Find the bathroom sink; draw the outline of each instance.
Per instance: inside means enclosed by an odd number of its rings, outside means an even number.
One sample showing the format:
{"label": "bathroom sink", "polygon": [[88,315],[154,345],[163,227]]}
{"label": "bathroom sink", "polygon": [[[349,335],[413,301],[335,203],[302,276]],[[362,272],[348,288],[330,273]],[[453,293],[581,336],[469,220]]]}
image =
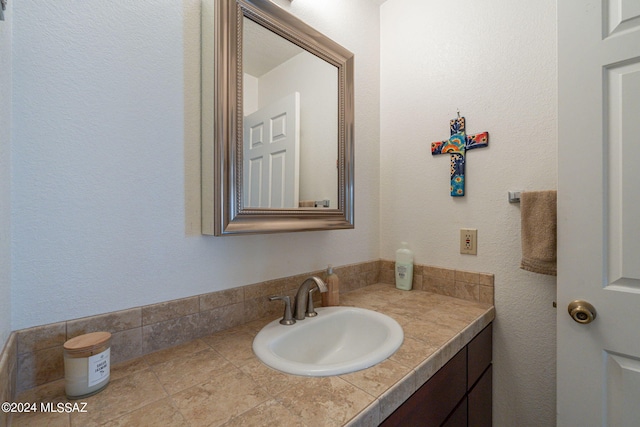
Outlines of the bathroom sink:
{"label": "bathroom sink", "polygon": [[265,326],[256,336],[253,342],[253,351],[262,362],[273,368],[287,373],[308,376],[326,376],[343,374],[364,369],[383,361],[394,353],[402,344],[404,335],[401,326],[393,319],[381,313],[356,307],[322,307],[316,309],[318,315],[299,321],[293,325],[281,325],[277,319]]}

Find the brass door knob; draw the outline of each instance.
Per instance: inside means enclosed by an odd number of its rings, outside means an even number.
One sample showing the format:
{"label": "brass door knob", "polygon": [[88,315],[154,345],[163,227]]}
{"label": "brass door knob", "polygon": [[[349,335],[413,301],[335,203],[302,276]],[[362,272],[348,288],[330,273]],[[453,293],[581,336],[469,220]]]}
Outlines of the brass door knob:
{"label": "brass door knob", "polygon": [[579,323],[583,324],[587,324],[592,322],[596,317],[596,311],[594,307],[589,303],[585,301],[581,300],[575,300],[568,305],[568,311],[573,320]]}

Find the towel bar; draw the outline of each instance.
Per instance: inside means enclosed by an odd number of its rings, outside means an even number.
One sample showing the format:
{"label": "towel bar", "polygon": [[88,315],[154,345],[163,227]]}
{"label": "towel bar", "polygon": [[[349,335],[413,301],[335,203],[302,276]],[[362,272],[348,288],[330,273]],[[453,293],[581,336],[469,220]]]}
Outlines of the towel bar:
{"label": "towel bar", "polygon": [[509,191],[508,193],[508,197],[509,203],[520,203],[520,201],[521,191]]}

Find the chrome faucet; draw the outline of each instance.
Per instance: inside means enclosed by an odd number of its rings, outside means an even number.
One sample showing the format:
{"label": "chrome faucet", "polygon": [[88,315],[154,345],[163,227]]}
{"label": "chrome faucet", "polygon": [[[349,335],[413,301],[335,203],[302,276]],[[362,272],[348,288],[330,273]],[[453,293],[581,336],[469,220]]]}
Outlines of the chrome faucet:
{"label": "chrome faucet", "polygon": [[292,316],[290,300],[290,296],[273,296],[269,297],[270,301],[282,300],[285,304],[285,309],[283,317],[279,323],[283,325],[292,325],[296,323]]}
{"label": "chrome faucet", "polygon": [[312,293],[317,289],[322,293],[327,292],[328,288],[323,280],[316,276],[311,276],[304,281],[300,286],[295,297],[295,301],[294,318],[297,320],[303,320],[307,317],[312,317],[316,315],[313,305]]}

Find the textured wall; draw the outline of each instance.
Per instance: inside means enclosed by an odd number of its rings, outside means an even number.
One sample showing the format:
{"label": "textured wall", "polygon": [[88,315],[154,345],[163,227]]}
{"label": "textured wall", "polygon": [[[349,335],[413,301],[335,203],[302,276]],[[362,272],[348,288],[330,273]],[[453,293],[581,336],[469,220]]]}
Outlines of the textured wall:
{"label": "textured wall", "polygon": [[11,223],[10,218],[11,210],[11,144],[11,76],[12,72],[11,47],[12,5],[8,4],[5,14],[5,21],[0,21],[0,70],[2,70],[0,77],[0,352],[3,347],[11,330],[11,234],[10,229]]}
{"label": "textured wall", "polygon": [[[14,61],[13,171],[13,329],[189,296],[321,268],[327,263],[347,264],[379,257],[391,258],[400,240],[410,241],[419,263],[495,273],[496,300],[494,393],[496,425],[553,425],[555,410],[555,313],[551,306],[555,293],[555,279],[519,270],[519,207],[506,203],[507,190],[554,188],[556,183],[555,3],[550,0],[528,4],[497,0],[480,4],[467,0],[454,4],[420,0],[388,0],[382,7],[382,80],[378,74],[379,44],[377,4],[369,0],[275,1],[356,53],[356,230],[219,238],[197,236],[197,211],[184,205],[196,197],[198,128],[199,2],[186,0],[181,3],[128,2],[106,7],[99,1],[48,3],[24,0],[13,5],[13,57],[9,57],[7,22],[0,24],[0,61]],[[490,131],[490,147],[469,153],[467,196],[460,200],[448,196],[448,159],[429,155],[429,142],[448,137],[448,122],[458,107],[467,118],[469,132]],[[2,188],[0,226],[3,233],[8,231],[6,172],[8,168],[6,113],[11,85],[0,81]],[[479,228],[479,255],[474,257],[457,254],[458,228]],[[7,313],[8,281],[0,281],[0,313]],[[5,275],[10,262],[5,244],[0,262]],[[0,319],[0,334],[8,334],[8,319]],[[382,109],[377,98],[381,87]]]}
{"label": "textured wall", "polygon": [[[555,278],[530,273],[519,269],[520,245],[520,206],[507,203],[507,191],[552,189],[556,187],[557,104],[556,85],[556,32],[555,1],[513,2],[508,0],[443,2],[419,0],[387,0],[381,8],[381,257],[390,259],[403,239],[411,244],[418,262],[442,267],[495,273],[495,303],[497,314],[494,331],[494,426],[551,426],[555,424],[555,310],[552,306],[555,296]],[[467,132],[490,131],[489,147],[468,152],[466,197],[453,199],[449,194],[449,158],[430,155],[430,142],[449,138],[448,124],[458,108],[467,120]],[[478,256],[459,255],[459,228],[478,228]]]}
{"label": "textured wall", "polygon": [[166,2],[122,2],[107,5],[100,1],[49,3],[33,0],[24,0],[14,5],[14,179],[13,220],[14,224],[13,329],[21,328],[225,289],[326,267],[329,263],[340,265],[378,258],[379,136],[379,7],[365,0],[342,6],[340,0],[284,6],[352,51],[358,56],[356,83],[357,184],[355,230],[216,238],[197,234],[197,190],[192,181],[198,176],[199,86],[200,1]]}

